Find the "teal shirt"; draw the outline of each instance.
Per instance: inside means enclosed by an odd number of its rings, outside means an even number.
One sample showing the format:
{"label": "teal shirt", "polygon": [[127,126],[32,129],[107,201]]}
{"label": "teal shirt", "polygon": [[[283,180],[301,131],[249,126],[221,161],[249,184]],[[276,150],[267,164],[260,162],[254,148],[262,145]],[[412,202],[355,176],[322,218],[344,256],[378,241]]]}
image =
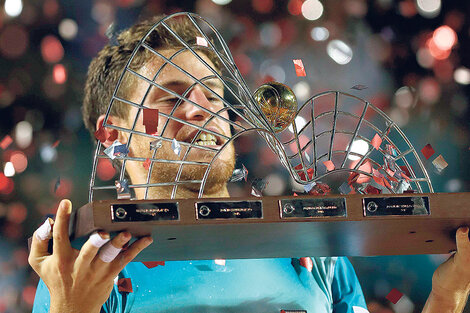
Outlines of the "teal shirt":
{"label": "teal shirt", "polygon": [[[171,313],[230,312],[245,313],[277,312],[293,310],[320,313],[364,313],[366,306],[360,285],[348,259],[343,257],[312,257],[314,258],[228,260],[217,262],[213,260],[201,261],[173,261],[150,268],[139,262],[130,262],[115,281],[115,285],[107,302],[103,305],[102,312],[111,313],[145,313],[162,312]],[[38,286],[32,313],[49,312],[49,292],[41,279]],[[132,292],[120,292],[117,284],[118,278],[131,278]]]}

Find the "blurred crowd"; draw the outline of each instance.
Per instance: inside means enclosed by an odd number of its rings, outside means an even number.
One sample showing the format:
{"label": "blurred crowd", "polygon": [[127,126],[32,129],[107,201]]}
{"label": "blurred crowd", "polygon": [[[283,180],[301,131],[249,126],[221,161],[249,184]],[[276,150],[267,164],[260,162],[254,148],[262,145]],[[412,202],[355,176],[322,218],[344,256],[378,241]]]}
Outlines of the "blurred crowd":
{"label": "blurred crowd", "polygon": [[[290,86],[301,103],[317,93],[327,90],[344,91],[369,101],[389,115],[404,131],[418,151],[429,143],[449,165],[442,171],[434,170],[431,163],[427,164],[435,192],[464,192],[470,189],[469,137],[470,31],[469,6],[466,1],[450,0],[200,0],[193,1],[175,0],[101,0],[79,1],[53,0],[4,0],[0,7],[0,288],[0,312],[31,312],[38,278],[28,264],[27,239],[46,217],[55,213],[59,199],[70,198],[76,207],[86,204],[94,144],[82,123],[80,109],[86,71],[91,58],[119,32],[138,20],[157,14],[184,11],[195,12],[214,24],[228,44],[238,67],[252,91],[265,81],[274,80]],[[363,288],[371,313],[403,313],[420,312],[430,290],[432,272],[448,256],[442,255],[351,258]],[[265,195],[292,194],[293,185],[278,159],[258,137],[246,136],[237,140],[237,162],[246,166],[251,176],[268,180]],[[116,172],[111,163],[103,161],[97,168],[99,179],[106,180],[113,178]],[[305,77],[296,76],[293,59],[302,59],[306,73]],[[386,297],[393,288],[404,294],[396,304]]]}

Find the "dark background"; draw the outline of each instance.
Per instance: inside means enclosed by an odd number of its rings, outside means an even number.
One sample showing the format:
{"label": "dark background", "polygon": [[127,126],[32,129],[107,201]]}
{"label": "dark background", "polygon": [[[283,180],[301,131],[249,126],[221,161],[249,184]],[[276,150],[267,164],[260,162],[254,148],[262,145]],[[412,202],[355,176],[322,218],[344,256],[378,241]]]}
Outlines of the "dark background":
{"label": "dark background", "polygon": [[[9,135],[14,141],[0,149],[0,285],[0,312],[31,312],[38,277],[28,266],[26,240],[38,226],[47,214],[54,214],[61,198],[68,197],[77,207],[86,203],[92,161],[93,143],[83,125],[80,110],[86,71],[91,58],[109,41],[109,37],[140,19],[156,14],[189,11],[200,14],[217,27],[229,45],[237,65],[252,90],[268,79],[275,79],[292,87],[301,102],[324,90],[341,90],[368,100],[385,111],[405,132],[417,150],[430,143],[436,151],[435,157],[441,154],[450,165],[439,175],[427,162],[435,192],[469,192],[469,119],[468,100],[470,95],[469,6],[466,1],[446,0],[393,1],[389,0],[322,0],[323,14],[317,20],[308,20],[301,14],[302,0],[279,1],[269,0],[234,0],[222,6],[209,0],[189,1],[155,1],[133,0],[72,1],[45,0],[29,1],[8,0],[0,2],[0,141]],[[420,312],[430,290],[433,270],[448,257],[446,255],[351,258],[372,312],[379,312],[375,299],[383,299],[394,287],[406,295],[393,307],[396,312]],[[262,142],[252,137],[242,137],[237,143],[238,161],[249,169],[251,178],[260,177],[270,181],[265,194],[291,194],[291,185],[278,161]],[[327,44],[335,39],[341,40],[351,48],[353,55],[349,63],[340,66],[327,54]],[[442,47],[451,37],[445,36],[437,46],[432,44],[434,31],[445,24],[456,36],[456,42],[447,49]],[[322,41],[314,40],[311,35],[313,27],[325,27],[329,32],[328,38]],[[112,179],[115,170],[104,161],[99,167],[99,178]],[[296,77],[292,59],[303,59],[307,77]],[[21,14],[11,17],[6,11],[22,2]],[[422,8],[434,5],[440,9],[435,13],[423,12]],[[359,84],[369,87],[361,91],[350,88]],[[389,300],[383,300],[384,306],[390,306]]]}

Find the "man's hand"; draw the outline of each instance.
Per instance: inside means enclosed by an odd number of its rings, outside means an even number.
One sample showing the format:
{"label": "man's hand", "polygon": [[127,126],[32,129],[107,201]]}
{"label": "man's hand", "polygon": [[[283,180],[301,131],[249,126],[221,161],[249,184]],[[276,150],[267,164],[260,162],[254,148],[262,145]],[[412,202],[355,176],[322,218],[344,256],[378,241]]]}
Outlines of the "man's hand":
{"label": "man's hand", "polygon": [[450,312],[455,313],[462,312],[465,306],[470,290],[470,241],[468,235],[469,227],[462,227],[457,230],[456,236],[457,252],[446,261],[439,266],[434,273],[432,279],[432,290],[424,309],[423,312],[440,312],[438,313]]}
{"label": "man's hand", "polygon": [[113,281],[120,271],[145,248],[152,243],[152,237],[145,237],[138,240],[131,245],[126,250],[121,252],[122,247],[131,239],[131,233],[123,232],[119,234],[109,242],[109,234],[103,233],[96,233],[91,236],[80,250],[72,248],[68,234],[69,221],[72,205],[69,200],[62,200],[57,211],[56,218],[52,229],[53,247],[52,255],[48,253],[48,244],[50,236],[47,236],[48,222],[34,233],[28,262],[43,280],[49,290],[51,298],[50,313],[66,313],[70,312],[77,313],[87,313],[100,312],[101,307],[108,298],[113,288]]}

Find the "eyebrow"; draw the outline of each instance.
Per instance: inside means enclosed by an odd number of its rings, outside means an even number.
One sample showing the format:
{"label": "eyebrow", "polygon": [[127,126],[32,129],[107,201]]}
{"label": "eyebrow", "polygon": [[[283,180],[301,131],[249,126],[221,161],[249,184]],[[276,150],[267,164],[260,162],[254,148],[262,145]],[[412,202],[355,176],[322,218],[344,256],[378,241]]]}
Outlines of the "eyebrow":
{"label": "eyebrow", "polygon": [[[187,81],[179,80],[171,80],[159,85],[163,87],[174,91],[174,89],[184,88],[185,90],[190,86]],[[212,79],[208,79],[208,80],[201,82],[209,88],[213,90],[217,88],[223,89],[223,85],[218,81],[220,80]],[[165,92],[163,89],[157,87],[157,90]],[[210,91],[205,88],[205,87],[201,85],[201,87],[205,90]],[[196,85],[200,85],[198,84],[193,84]]]}

